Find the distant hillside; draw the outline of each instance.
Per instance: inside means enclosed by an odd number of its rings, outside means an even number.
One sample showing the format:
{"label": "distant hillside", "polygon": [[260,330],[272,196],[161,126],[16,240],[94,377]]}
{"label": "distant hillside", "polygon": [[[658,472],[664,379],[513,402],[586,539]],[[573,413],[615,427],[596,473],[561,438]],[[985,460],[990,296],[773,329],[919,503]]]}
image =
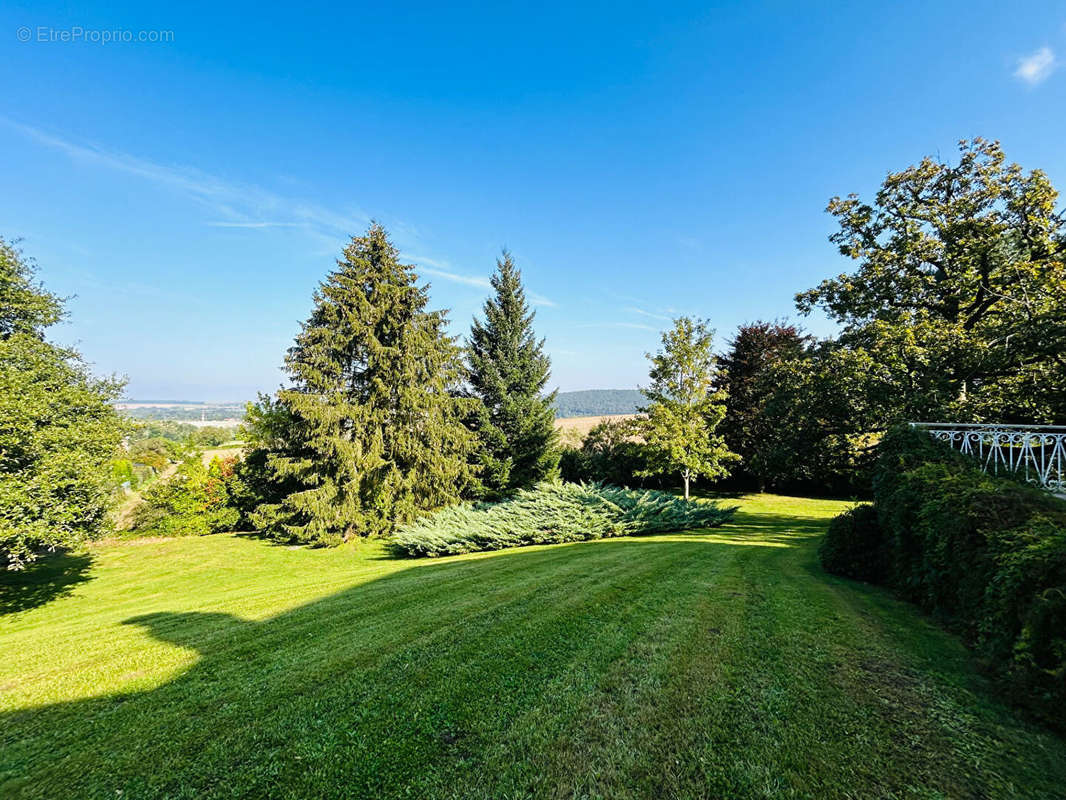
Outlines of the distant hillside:
{"label": "distant hillside", "polygon": [[636,412],[638,406],[644,404],[645,398],[638,389],[608,389],[606,390],[587,390],[567,392],[560,392],[556,400],[556,418],[605,415],[631,414]]}

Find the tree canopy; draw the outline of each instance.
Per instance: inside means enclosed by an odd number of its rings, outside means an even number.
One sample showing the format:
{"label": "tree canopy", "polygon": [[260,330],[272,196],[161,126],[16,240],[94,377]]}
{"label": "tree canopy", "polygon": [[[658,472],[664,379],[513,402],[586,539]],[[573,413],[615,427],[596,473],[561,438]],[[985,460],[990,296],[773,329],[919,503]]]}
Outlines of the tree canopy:
{"label": "tree canopy", "polygon": [[961,142],[959,163],[952,165],[928,158],[900,172],[889,174],[871,204],[853,195],[831,200],[828,209],[840,225],[831,238],[842,254],[858,262],[857,271],[824,281],[817,287],[797,295],[797,307],[805,314],[818,306],[843,326],[839,345],[868,352],[879,367],[880,393],[891,402],[885,411],[892,419],[1019,420],[1030,422],[1066,421],[1066,230],[1062,214],[1056,211],[1057,193],[1042,170],[1024,171],[1018,164],[1008,163],[998,143],[979,139]]}
{"label": "tree canopy", "polygon": [[646,355],[651,362],[650,385],[642,390],[650,403],[640,411],[645,415],[632,423],[645,441],[648,466],[642,474],[675,474],[683,478],[685,498],[689,498],[690,482],[699,477],[715,478],[728,474],[725,464],[738,458],[727,447],[723,438],[715,430],[726,414],[725,391],[716,387],[717,368],[713,348],[713,332],[702,320],[682,317],[674,321],[674,327],[662,334],[662,348],[655,354]]}
{"label": "tree canopy", "polygon": [[760,491],[770,482],[780,476],[780,464],[782,455],[779,451],[778,432],[766,412],[768,402],[776,387],[775,366],[782,362],[803,358],[813,339],[795,326],[781,322],[758,322],[741,325],[718,364],[721,376],[721,384],[729,398],[720,430],[729,448],[742,457],[743,471],[755,479]]}
{"label": "tree canopy", "polygon": [[125,429],[112,404],[121,393],[123,382],[113,378],[94,378],[76,351],[51,344],[45,339],[46,329],[63,317],[62,301],[35,283],[33,266],[14,246],[0,238],[0,552],[9,568],[20,569],[44,550],[76,546],[106,531],[110,484],[110,463]]}

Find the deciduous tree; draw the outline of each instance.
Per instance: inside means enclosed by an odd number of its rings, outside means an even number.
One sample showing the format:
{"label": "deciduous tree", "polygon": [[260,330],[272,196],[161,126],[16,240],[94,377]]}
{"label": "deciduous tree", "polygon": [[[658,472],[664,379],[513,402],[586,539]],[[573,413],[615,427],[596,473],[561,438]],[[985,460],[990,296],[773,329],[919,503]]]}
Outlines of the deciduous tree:
{"label": "deciduous tree", "polygon": [[839,345],[865,351],[887,374],[886,396],[895,401],[889,422],[899,419],[1066,421],[1066,225],[1056,206],[1058,196],[1045,173],[1007,162],[999,143],[978,139],[960,142],[960,159],[954,166],[927,157],[917,165],[889,175],[870,204],[853,195],[831,200],[828,209],[841,226],[831,238],[842,254],[858,262],[858,268],[797,296],[798,307],[804,314],[819,306],[843,327]]}
{"label": "deciduous tree", "polygon": [[760,491],[764,491],[768,482],[776,476],[779,444],[775,438],[777,426],[767,413],[767,403],[774,389],[774,382],[770,377],[775,365],[803,357],[813,341],[797,327],[786,323],[758,321],[754,323],[741,325],[718,364],[721,376],[721,384],[727,394],[726,413],[719,428],[729,449],[741,456],[743,468],[755,481]]}
{"label": "deciduous tree", "polygon": [[726,445],[722,436],[715,431],[726,414],[726,392],[716,386],[716,361],[713,351],[713,331],[701,320],[682,317],[675,321],[673,328],[662,335],[662,348],[655,354],[646,355],[651,362],[650,385],[642,390],[649,402],[634,423],[635,428],[644,439],[647,449],[648,467],[642,474],[677,474],[683,479],[685,498],[689,498],[691,482],[699,477],[714,478],[728,474],[726,464],[739,458]]}
{"label": "deciduous tree", "polygon": [[124,383],[114,378],[94,378],[76,351],[56,346],[45,339],[46,329],[64,316],[62,301],[35,283],[33,265],[13,246],[0,238],[0,555],[10,569],[20,569],[44,550],[77,546],[106,532],[112,461],[125,429],[112,404],[120,394]]}

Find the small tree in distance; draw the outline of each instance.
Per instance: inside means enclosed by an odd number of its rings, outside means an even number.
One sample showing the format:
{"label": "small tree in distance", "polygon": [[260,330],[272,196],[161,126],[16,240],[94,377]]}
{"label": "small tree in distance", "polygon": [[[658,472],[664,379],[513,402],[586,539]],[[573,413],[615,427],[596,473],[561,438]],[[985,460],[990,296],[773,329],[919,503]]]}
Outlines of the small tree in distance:
{"label": "small tree in distance", "polygon": [[715,432],[726,413],[725,391],[715,387],[716,360],[712,350],[714,333],[703,320],[682,317],[674,321],[674,328],[662,334],[662,347],[656,355],[646,354],[652,365],[649,375],[652,384],[641,390],[650,402],[648,406],[639,410],[645,415],[634,421],[634,428],[646,441],[648,467],[638,474],[679,474],[683,480],[685,500],[690,498],[690,483],[699,477],[714,478],[728,475],[726,464],[740,458],[728,449],[722,436]]}

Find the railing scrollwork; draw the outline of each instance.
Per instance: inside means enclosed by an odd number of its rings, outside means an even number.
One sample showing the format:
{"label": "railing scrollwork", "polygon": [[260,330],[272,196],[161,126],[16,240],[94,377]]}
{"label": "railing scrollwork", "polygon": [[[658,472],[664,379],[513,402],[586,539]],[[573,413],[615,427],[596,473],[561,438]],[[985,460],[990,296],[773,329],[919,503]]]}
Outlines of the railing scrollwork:
{"label": "railing scrollwork", "polygon": [[1059,494],[1066,493],[1066,426],[1049,426],[994,424],[911,423],[912,427],[919,428],[963,453],[971,455],[989,472],[995,474],[1006,472],[1017,474],[1032,483]]}

